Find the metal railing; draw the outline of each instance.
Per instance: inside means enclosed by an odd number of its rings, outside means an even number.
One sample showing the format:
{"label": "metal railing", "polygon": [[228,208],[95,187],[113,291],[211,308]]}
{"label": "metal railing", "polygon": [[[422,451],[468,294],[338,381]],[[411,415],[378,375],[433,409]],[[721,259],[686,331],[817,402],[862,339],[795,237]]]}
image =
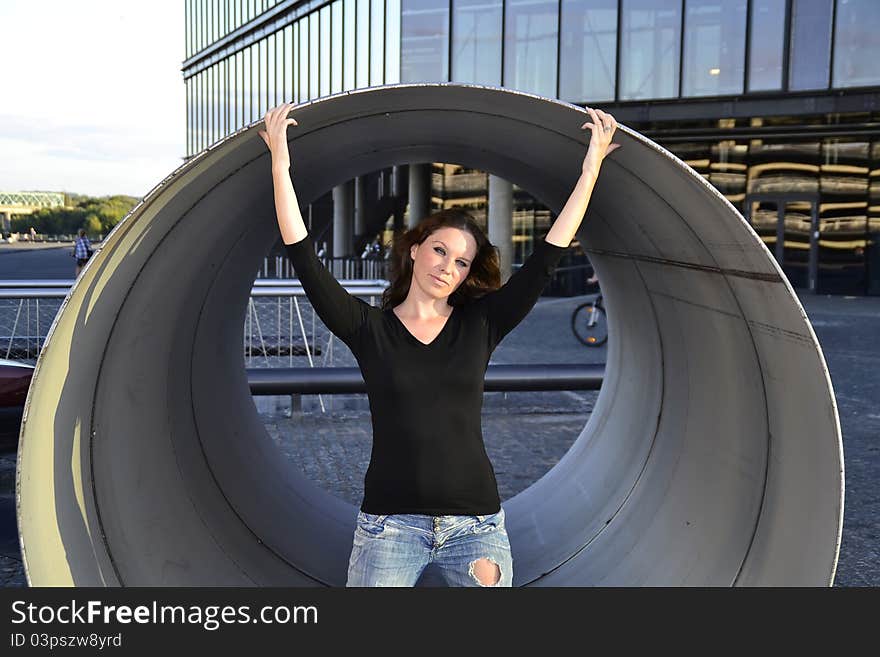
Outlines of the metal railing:
{"label": "metal railing", "polygon": [[[306,356],[310,367],[315,367],[315,356],[322,356],[321,366],[333,365],[333,335],[317,317],[307,300],[303,301],[305,293],[297,280],[259,279],[254,282],[244,318],[244,336],[243,353],[248,367],[293,367],[295,356]],[[61,305],[74,281],[68,280],[0,281],[0,357],[34,363],[38,356]],[[339,282],[353,296],[364,298],[373,306],[388,285],[385,280],[351,280],[339,278]]]}
{"label": "metal railing", "polygon": [[[535,365],[489,365],[486,371],[484,388],[485,392],[581,390],[598,390],[602,384],[605,366],[601,364],[539,364]],[[247,369],[250,390],[253,395],[311,394],[333,394],[366,393],[366,385],[359,367],[302,368]]]}
{"label": "metal railing", "polygon": [[[275,277],[259,277],[254,280],[244,320],[244,355],[246,363],[252,367],[293,367],[295,356],[306,356],[311,367],[316,356],[321,356],[321,367],[334,363],[334,348],[333,335],[314,314],[303,289],[296,278],[287,278],[289,259],[279,257],[276,262],[277,268],[264,267],[262,274],[283,274]],[[0,358],[35,362],[58,310],[74,282],[70,279],[44,280],[0,280]],[[364,277],[368,274],[384,273],[385,261],[380,259],[338,258],[323,258],[325,264],[344,288],[355,296],[367,299],[373,306],[389,284],[382,276]],[[579,264],[571,266],[560,266],[548,289],[553,290],[558,279],[590,266]]]}
{"label": "metal railing", "polygon": [[[338,340],[317,316],[297,280],[275,279],[256,279],[252,287],[244,320],[243,357],[253,395],[290,395],[291,408],[302,409],[301,395],[316,395],[322,413],[326,408],[322,394],[361,394],[367,391],[353,355],[346,346],[334,348]],[[0,357],[34,364],[73,280],[44,280],[39,281],[0,281]],[[489,365],[486,376],[485,391],[548,390],[597,390],[601,385],[605,366],[537,365]],[[387,287],[387,280],[338,280],[349,293],[374,305]]]}
{"label": "metal railing", "polygon": [[[387,260],[372,255],[368,257],[345,256],[341,257],[319,257],[325,266],[336,278],[357,279],[387,279]],[[296,278],[290,259],[285,256],[278,255],[273,257],[265,257],[257,273],[257,280],[266,279],[283,279],[287,280]]]}

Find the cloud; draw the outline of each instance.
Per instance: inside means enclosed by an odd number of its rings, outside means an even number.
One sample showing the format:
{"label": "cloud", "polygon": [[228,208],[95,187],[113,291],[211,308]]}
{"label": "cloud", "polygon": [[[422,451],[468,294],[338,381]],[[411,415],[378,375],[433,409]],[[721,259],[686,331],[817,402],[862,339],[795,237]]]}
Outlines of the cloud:
{"label": "cloud", "polygon": [[0,23],[6,28],[0,46],[6,88],[15,90],[0,109],[0,190],[41,189],[107,194],[120,193],[141,196],[179,166],[185,153],[186,98],[180,69],[183,56],[184,10],[179,0],[149,2],[96,0],[61,1],[44,0],[40,3],[0,3]]}
{"label": "cloud", "polygon": [[179,153],[181,144],[160,130],[135,126],[131,128],[111,125],[63,124],[44,120],[32,121],[20,116],[0,115],[0,138],[9,141],[8,153],[12,154],[29,147],[47,156],[86,161],[101,161],[116,162],[121,165],[130,160],[149,158],[167,159],[170,154]]}

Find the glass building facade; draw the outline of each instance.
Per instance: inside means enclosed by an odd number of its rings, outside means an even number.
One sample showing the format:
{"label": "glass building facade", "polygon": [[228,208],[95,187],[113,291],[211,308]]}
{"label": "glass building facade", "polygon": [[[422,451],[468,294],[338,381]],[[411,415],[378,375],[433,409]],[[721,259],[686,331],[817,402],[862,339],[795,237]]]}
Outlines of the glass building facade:
{"label": "glass building facade", "polygon": [[[300,102],[356,88],[403,82],[445,81],[503,86],[602,109],[671,150],[712,183],[753,223],[796,287],[804,285],[811,253],[818,256],[818,292],[880,295],[880,65],[880,3],[875,0],[346,0],[320,1],[186,0],[186,58],[182,67],[187,99],[187,157],[262,117],[266,110],[284,101]],[[485,221],[487,173],[435,162],[432,178],[432,206],[465,205]],[[553,222],[550,213],[522,190],[514,188],[515,263],[531,251],[531,240]]]}

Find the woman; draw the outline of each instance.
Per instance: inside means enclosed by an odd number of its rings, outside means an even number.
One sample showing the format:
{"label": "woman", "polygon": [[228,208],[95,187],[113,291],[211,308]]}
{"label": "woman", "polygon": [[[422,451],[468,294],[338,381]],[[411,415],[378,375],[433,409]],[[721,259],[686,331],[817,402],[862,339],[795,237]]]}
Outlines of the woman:
{"label": "woman", "polygon": [[617,124],[611,115],[588,108],[593,122],[583,124],[593,132],[576,187],[545,238],[540,238],[523,266],[501,288],[497,252],[467,212],[455,208],[436,213],[406,233],[396,245],[390,280],[380,308],[349,295],[319,261],[301,215],[291,180],[287,127],[298,123],[287,116],[294,104],[283,104],[265,113],[265,129],[258,132],[271,152],[276,213],[285,249],[314,308],[329,329],[348,346],[357,359],[366,384],[372,417],[373,447],[353,541],[346,586],[413,586],[428,563],[436,563],[451,586],[512,586],[512,560],[496,480],[482,441],[481,414],[484,375],[492,351],[533,307],[582,220],[604,156],[620,146],[611,142]]}

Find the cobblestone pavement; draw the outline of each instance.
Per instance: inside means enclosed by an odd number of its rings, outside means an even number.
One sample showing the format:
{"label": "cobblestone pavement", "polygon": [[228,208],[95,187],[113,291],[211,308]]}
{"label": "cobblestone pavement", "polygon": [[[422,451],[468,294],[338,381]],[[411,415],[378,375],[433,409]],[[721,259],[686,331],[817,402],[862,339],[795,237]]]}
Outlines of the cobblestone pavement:
{"label": "cobblestone pavement", "polygon": [[[835,586],[880,586],[880,442],[880,341],[880,298],[804,297],[803,301],[827,358],[837,400],[844,440],[846,492],[843,534]],[[364,395],[323,396],[326,412],[321,411],[316,395],[303,398],[303,412],[290,414],[288,397],[259,397],[254,400],[270,435],[290,461],[315,483],[355,506],[360,504],[371,441],[370,419]],[[487,393],[484,400],[483,431],[487,451],[495,469],[502,500],[508,499],[541,477],[564,455],[586,423],[597,392],[548,392],[544,393]],[[571,334],[568,321],[572,308],[584,298],[542,299],[525,320],[502,343],[493,355],[492,363],[604,363],[605,349],[584,349]],[[15,455],[0,456],[0,525],[12,528],[16,541],[1,543],[0,586],[26,586],[18,550],[13,500]],[[351,354],[337,353],[333,365],[344,366]]]}
{"label": "cobblestone pavement", "polygon": [[22,563],[18,540],[18,534],[14,500],[16,457],[15,453],[0,454],[0,528],[0,586],[27,586]]}
{"label": "cobblestone pavement", "polygon": [[[487,407],[483,416],[483,429],[486,447],[496,473],[501,498],[506,499],[525,489],[551,468],[564,455],[586,423],[597,392],[567,393],[508,393],[505,400],[502,393],[490,393],[497,398],[485,402]],[[262,413],[268,433],[284,455],[311,480],[329,492],[357,506],[361,503],[364,477],[370,456],[372,432],[368,410],[346,409],[297,413],[287,418],[283,398],[257,399],[257,405],[266,408]],[[13,530],[5,543],[0,543],[0,586],[26,586],[17,539],[14,502],[15,454],[0,455],[0,523]]]}

